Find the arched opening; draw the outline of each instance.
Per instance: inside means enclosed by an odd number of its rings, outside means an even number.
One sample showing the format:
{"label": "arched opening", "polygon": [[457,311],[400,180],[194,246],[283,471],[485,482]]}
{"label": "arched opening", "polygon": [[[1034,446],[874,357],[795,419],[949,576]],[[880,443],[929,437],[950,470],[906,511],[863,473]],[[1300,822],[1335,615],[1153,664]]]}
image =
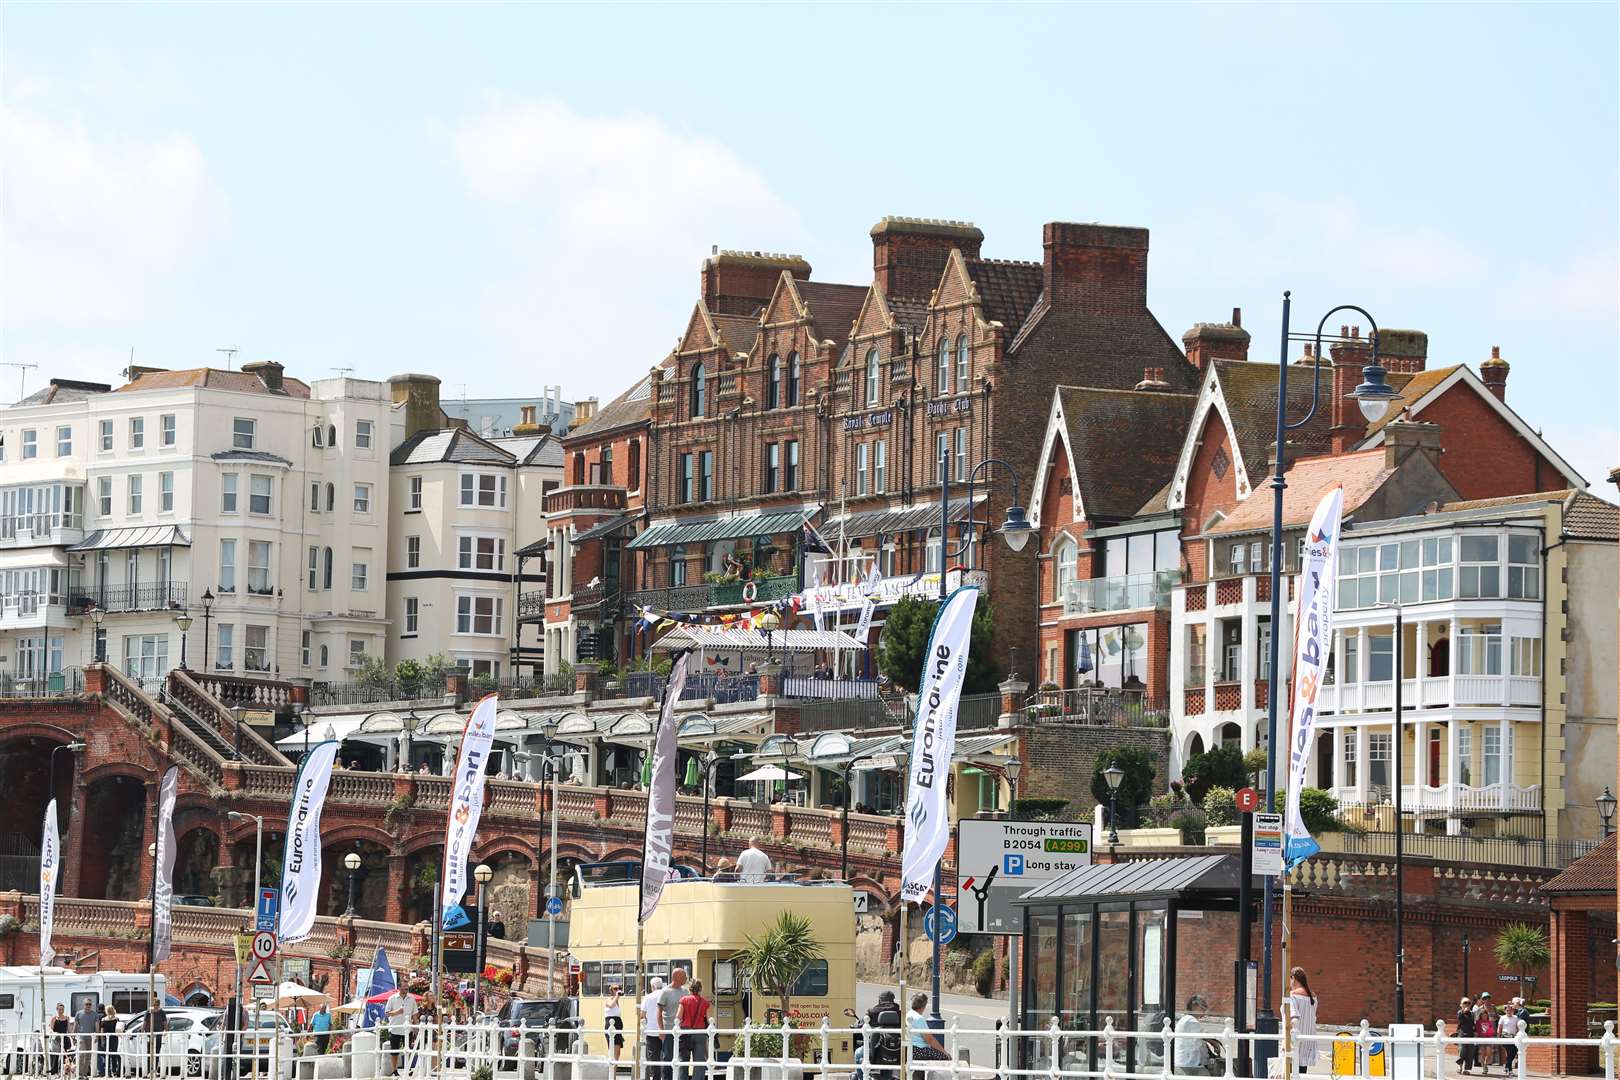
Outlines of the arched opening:
{"label": "arched opening", "polygon": [[212,994],[206,987],[198,986],[188,992],[184,998],[184,1006],[189,1007],[207,1008],[212,1006],[213,1002]]}
{"label": "arched opening", "polygon": [[1201,734],[1196,732],[1192,734],[1187,747],[1186,758],[1191,758],[1193,755],[1205,753],[1206,749],[1205,743]]}
{"label": "arched opening", "polygon": [[36,736],[9,741],[0,753],[0,789],[7,797],[0,801],[0,890],[37,891],[41,834],[44,812],[53,792],[58,801],[58,834],[63,844],[67,845],[75,755],[66,752],[55,755],[55,776],[48,776],[52,752],[59,744]]}
{"label": "arched opening", "polygon": [[434,894],[438,886],[443,854],[443,845],[434,845],[415,852],[407,858],[406,875],[406,894],[402,901],[406,923],[411,924],[432,919]]}
{"label": "arched opening", "polygon": [[216,899],[223,896],[224,886],[216,877],[214,871],[221,865],[219,839],[215,832],[205,827],[196,827],[178,837],[173,885],[176,895],[205,896]]}
{"label": "arched opening", "polygon": [[[284,842],[282,834],[265,832],[258,884],[253,882],[253,870],[255,863],[255,840],[251,831],[245,839],[235,842],[232,846],[235,871],[229,884],[229,905],[234,906],[252,906],[252,895],[258,887],[275,887],[279,885]],[[222,884],[222,895],[227,887]]]}
{"label": "arched opening", "polygon": [[354,873],[354,907],[358,918],[385,922],[388,911],[388,852],[385,847],[368,840],[340,841],[322,849],[322,900],[317,909],[320,914],[339,915],[347,912],[351,872],[345,864],[346,857],[352,852],[359,852],[362,866]]}
{"label": "arched opening", "polygon": [[145,856],[144,825],[148,817],[145,786],[141,780],[127,776],[113,776],[91,783],[85,792],[86,821],[96,823],[95,828],[86,828],[81,839],[80,896],[93,899],[136,900],[142,898],[141,872]]}
{"label": "arched opening", "polygon": [[[527,921],[533,909],[531,882],[531,859],[521,852],[506,851],[486,860],[494,873],[486,892],[486,903],[489,910],[493,936],[501,936],[508,940],[521,940],[526,937]],[[542,866],[541,890],[543,895],[545,870]]]}
{"label": "arched opening", "polygon": [[1222,724],[1217,730],[1216,736],[1222,746],[1241,746],[1241,728],[1235,721]]}

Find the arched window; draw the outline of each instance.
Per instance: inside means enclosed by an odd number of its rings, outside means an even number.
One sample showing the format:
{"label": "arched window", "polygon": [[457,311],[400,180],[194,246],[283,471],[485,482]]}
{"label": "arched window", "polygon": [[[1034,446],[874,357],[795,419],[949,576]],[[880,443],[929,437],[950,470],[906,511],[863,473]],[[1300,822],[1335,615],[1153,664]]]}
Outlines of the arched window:
{"label": "arched window", "polygon": [[1056,570],[1054,601],[1062,601],[1068,588],[1076,581],[1078,547],[1072,540],[1063,540],[1059,545],[1054,555]]}
{"label": "arched window", "polygon": [[[334,562],[333,548],[327,546],[323,551],[323,588],[329,591],[332,587]],[[323,667],[324,663],[325,648],[323,646]]]}
{"label": "arched window", "polygon": [[938,351],[937,380],[936,393],[941,394],[951,394],[952,359],[949,339],[942,339],[939,344]]}
{"label": "arched window", "polygon": [[319,666],[323,669],[327,667],[329,662],[329,651],[328,646],[323,644],[319,650]]}
{"label": "arched window", "polygon": [[335,486],[331,483],[327,483],[325,491],[325,507],[327,512],[333,512],[335,507]]}
{"label": "arched window", "polygon": [[956,376],[957,386],[964,391],[969,388],[969,348],[967,334],[959,334],[956,343]]}
{"label": "arched window", "polygon": [[766,395],[766,409],[776,409],[781,405],[782,373],[782,364],[779,356],[773,353],[768,360]]}
{"label": "arched window", "polygon": [[328,430],[328,434],[327,445],[335,449],[338,445],[337,431],[335,425],[329,425]]}
{"label": "arched window", "polygon": [[692,382],[690,392],[690,417],[700,417],[706,415],[706,374],[703,364],[695,365],[692,374]]}
{"label": "arched window", "polygon": [[878,405],[880,394],[880,382],[878,353],[875,348],[870,348],[866,355],[865,388],[865,400],[867,405]]}
{"label": "arched window", "polygon": [[586,466],[585,455],[581,452],[575,452],[573,460],[573,482],[577,485],[584,485],[586,476]]}
{"label": "arched window", "polygon": [[800,355],[795,351],[790,354],[788,363],[787,406],[797,406],[800,401],[801,371]]}

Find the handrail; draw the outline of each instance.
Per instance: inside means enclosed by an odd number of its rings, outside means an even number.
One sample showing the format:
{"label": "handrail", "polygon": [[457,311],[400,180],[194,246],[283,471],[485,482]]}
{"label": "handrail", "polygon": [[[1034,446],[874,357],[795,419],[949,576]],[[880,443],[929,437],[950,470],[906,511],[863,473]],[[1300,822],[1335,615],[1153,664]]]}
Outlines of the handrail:
{"label": "handrail", "polygon": [[227,742],[232,742],[247,759],[264,765],[290,765],[290,761],[248,724],[238,724],[234,713],[193,679],[188,671],[176,668],[169,673],[168,693],[202,722],[213,726]]}
{"label": "handrail", "polygon": [[177,723],[167,707],[152,699],[122,672],[110,664],[102,664],[101,669],[105,676],[104,699],[129,722],[143,729],[155,738],[159,738],[159,723],[168,734],[168,753],[190,767],[216,786],[223,784],[225,760],[183,723]]}

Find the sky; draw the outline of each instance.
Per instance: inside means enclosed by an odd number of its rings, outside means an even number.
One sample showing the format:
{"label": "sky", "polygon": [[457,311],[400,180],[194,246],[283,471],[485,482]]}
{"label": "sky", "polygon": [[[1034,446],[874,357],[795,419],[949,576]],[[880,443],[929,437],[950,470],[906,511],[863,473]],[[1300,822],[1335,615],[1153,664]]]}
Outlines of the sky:
{"label": "sky", "polygon": [[1150,228],[1149,305],[1172,336],[1242,308],[1254,360],[1277,356],[1281,293],[1293,290],[1296,331],[1342,302],[1363,306],[1384,326],[1427,330],[1431,365],[1484,361],[1496,345],[1512,366],[1507,401],[1607,497],[1606,472],[1620,461],[1620,370],[1614,348],[1620,256],[1620,7],[1613,4],[854,5],[8,4],[0,16],[0,363],[1,401],[57,375],[117,382],[128,361],[173,368],[272,358],[302,378],[437,373],[447,397],[526,395],[560,383],[567,398],[613,397],[669,352],[696,300],[699,262],[714,247],[802,253],[820,281],[871,282],[869,227],[886,213],[970,220],[985,231],[985,256],[1038,260],[1044,221],[1093,221]]}

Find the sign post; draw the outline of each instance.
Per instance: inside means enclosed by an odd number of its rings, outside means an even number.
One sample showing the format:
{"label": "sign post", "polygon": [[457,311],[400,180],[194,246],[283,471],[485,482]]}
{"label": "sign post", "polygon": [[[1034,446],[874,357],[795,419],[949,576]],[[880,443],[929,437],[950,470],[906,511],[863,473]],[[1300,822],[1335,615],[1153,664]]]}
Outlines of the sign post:
{"label": "sign post", "polygon": [[1279,813],[1256,813],[1252,815],[1253,821],[1252,856],[1254,873],[1271,877],[1281,876],[1283,870],[1284,855],[1283,842],[1283,816]]}
{"label": "sign post", "polygon": [[1078,868],[1092,864],[1092,824],[1087,822],[1041,822],[971,819],[958,822],[958,866],[962,881],[958,915],[960,933],[983,933],[1015,936],[1023,934],[1022,911],[1012,903],[1014,898],[1043,883],[1062,877]]}

